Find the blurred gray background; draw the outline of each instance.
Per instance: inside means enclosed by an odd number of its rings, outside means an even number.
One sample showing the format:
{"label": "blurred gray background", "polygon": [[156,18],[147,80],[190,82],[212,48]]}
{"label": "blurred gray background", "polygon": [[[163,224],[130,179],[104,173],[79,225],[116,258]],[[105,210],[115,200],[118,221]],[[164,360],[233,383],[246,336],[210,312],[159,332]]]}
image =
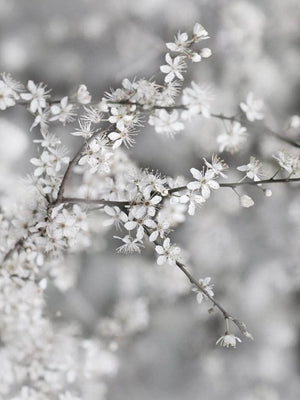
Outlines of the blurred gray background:
{"label": "blurred gray background", "polygon": [[[147,248],[142,256],[121,257],[115,253],[110,231],[104,241],[95,244],[96,250],[68,260],[78,272],[76,288],[59,294],[55,289],[49,290],[49,310],[61,309],[66,320],[79,320],[88,334],[96,333],[102,317],[108,315],[121,298],[144,299],[148,312],[141,324],[140,332],[130,336],[120,344],[121,367],[117,377],[111,382],[108,399],[207,400],[295,400],[300,398],[300,319],[299,315],[300,285],[299,263],[300,215],[299,185],[272,187],[273,197],[265,198],[259,190],[247,190],[257,203],[250,209],[241,209],[232,191],[225,189],[216,193],[194,218],[190,218],[173,233],[174,240],[189,252],[191,265],[198,277],[212,276],[217,297],[231,311],[246,321],[255,338],[254,342],[245,341],[235,350],[228,351],[214,346],[224,329],[221,317],[207,314],[208,305],[198,305],[187,289],[185,279],[156,266],[152,250]],[[211,85],[215,93],[213,109],[229,114],[236,113],[238,104],[251,89],[267,103],[267,123],[279,131],[290,115],[299,114],[300,60],[300,0],[150,0],[43,0],[0,0],[0,70],[9,72],[18,80],[44,81],[56,97],[74,92],[81,83],[86,84],[94,99],[100,99],[110,87],[118,87],[123,78],[149,78],[157,74],[164,59],[166,41],[171,41],[178,30],[190,32],[195,22],[203,24],[210,34],[209,46],[214,55],[205,62],[191,66],[186,80]],[[141,167],[149,167],[170,175],[187,175],[190,167],[200,165],[201,159],[217,151],[215,138],[223,127],[218,121],[195,119],[173,141],[157,136],[151,127],[145,126],[130,154]],[[28,159],[36,151],[30,141],[37,133],[28,134],[32,120],[24,109],[16,107],[0,116],[0,190],[7,190],[9,182],[31,170]],[[275,167],[271,155],[277,150],[289,147],[259,132],[250,136],[246,147],[236,156],[223,155],[231,167],[247,162],[250,154],[266,162],[266,175],[271,175]],[[73,146],[66,133],[72,129],[68,125],[61,133],[68,144]],[[13,142],[3,133],[9,129],[15,132]],[[299,140],[299,132],[289,132]]]}

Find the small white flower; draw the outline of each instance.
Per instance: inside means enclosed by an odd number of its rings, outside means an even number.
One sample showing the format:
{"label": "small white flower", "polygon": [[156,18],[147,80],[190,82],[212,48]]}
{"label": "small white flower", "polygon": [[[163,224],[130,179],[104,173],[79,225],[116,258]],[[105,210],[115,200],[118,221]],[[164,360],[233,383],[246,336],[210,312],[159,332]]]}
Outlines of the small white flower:
{"label": "small white flower", "polygon": [[184,57],[180,56],[178,56],[173,59],[172,58],[168,52],[165,57],[167,64],[160,67],[161,72],[162,72],[168,75],[165,76],[165,82],[168,83],[172,81],[176,78],[177,78],[182,81],[184,78],[182,74],[186,69],[186,64],[184,60]]}
{"label": "small white flower", "polygon": [[191,83],[191,87],[185,88],[183,91],[182,100],[182,104],[186,106],[189,109],[182,111],[182,118],[185,119],[189,118],[195,115],[200,114],[207,118],[211,117],[210,116],[210,103],[212,99],[212,92],[210,87],[206,86],[201,86],[192,81]]}
{"label": "small white flower", "polygon": [[184,127],[183,123],[178,120],[179,118],[179,114],[177,110],[174,110],[170,113],[163,109],[162,110],[156,111],[155,114],[150,116],[149,119],[149,124],[154,126],[157,133],[172,135],[184,129]]}
{"label": "small white flower", "polygon": [[253,200],[250,196],[246,195],[242,195],[241,197],[240,195],[240,205],[245,208],[249,208],[253,206],[254,205],[254,201]]}
{"label": "small white flower", "polygon": [[224,132],[217,137],[217,142],[219,145],[219,152],[228,151],[232,153],[237,152],[240,148],[241,145],[245,142],[247,134],[246,133],[246,128],[242,126],[239,122],[235,121],[233,121],[230,128],[228,131]]}
{"label": "small white flower", "polygon": [[75,131],[70,133],[71,135],[76,136],[80,136],[84,138],[84,139],[88,139],[92,136],[95,131],[92,129],[91,122],[90,120],[83,119],[79,119],[78,121],[79,125],[79,128],[76,128]]}
{"label": "small white flower", "polygon": [[50,176],[56,175],[55,174],[54,162],[55,158],[54,155],[49,153],[48,151],[43,151],[43,152],[40,157],[41,158],[32,158],[30,161],[33,165],[37,167],[34,172],[34,176],[40,177],[44,172],[45,173]]}
{"label": "small white flower", "polygon": [[12,90],[1,80],[0,81],[0,110],[5,110],[6,108],[14,106],[16,103],[14,95]]}
{"label": "small white flower", "polygon": [[190,42],[188,40],[188,34],[184,32],[182,33],[179,32],[175,38],[175,42],[170,43],[166,43],[167,48],[173,52],[180,52],[184,53],[186,48],[188,48]]}
{"label": "small white flower", "polygon": [[[199,283],[200,285],[205,291],[208,295],[212,297],[214,296],[213,287],[215,285],[211,284],[210,285],[211,278],[209,277],[207,277],[203,279],[199,279]],[[207,297],[205,293],[199,290],[199,288],[195,287],[192,290],[196,292],[197,294],[196,298],[198,303],[201,304],[203,300]]]}
{"label": "small white flower", "polygon": [[205,29],[200,23],[196,23],[193,28],[193,32],[195,40],[196,41],[204,40],[209,38],[208,33]]}
{"label": "small white flower", "polygon": [[57,120],[63,123],[64,124],[68,122],[72,122],[74,119],[75,112],[74,111],[74,107],[73,105],[68,103],[68,97],[66,96],[61,99],[61,100],[59,105],[52,105],[51,108],[51,112],[54,116],[50,118],[50,121],[54,121]]}
{"label": "small white flower", "polygon": [[244,172],[246,172],[246,176],[250,179],[252,179],[255,181],[259,181],[263,175],[261,169],[262,171],[262,163],[255,159],[255,157],[251,156],[250,158],[250,162],[246,165],[244,165],[237,167],[237,170]]}
{"label": "small white flower", "polygon": [[201,172],[197,169],[191,167],[190,171],[193,176],[193,177],[197,180],[192,182],[188,183],[187,188],[191,190],[200,190],[201,192],[202,197],[206,200],[210,197],[211,191],[211,189],[217,190],[219,188],[219,184],[218,182],[214,180],[215,176],[215,174],[213,170],[209,169],[207,169],[205,173]]}
{"label": "small white flower", "polygon": [[222,171],[226,169],[228,169],[228,165],[221,159],[216,155],[212,155],[212,160],[210,164],[204,157],[204,161],[206,165],[206,166],[214,172],[215,176],[222,176],[223,178],[227,178],[227,177]]}
{"label": "small white flower", "polygon": [[158,236],[159,236],[162,238],[164,238],[165,234],[168,233],[169,229],[169,224],[166,220],[161,213],[158,213],[157,222],[156,221],[156,226],[157,227],[153,228],[152,232],[149,237],[149,240],[152,241],[152,242],[157,240]]}
{"label": "small white flower", "polygon": [[217,340],[216,344],[220,344],[220,346],[224,347],[229,348],[230,346],[236,348],[236,346],[237,342],[241,342],[241,339],[236,336],[232,334],[228,334],[228,333],[223,336],[222,336]]}
{"label": "small white flower", "polygon": [[30,131],[35,127],[39,125],[40,126],[40,130],[42,134],[43,136],[43,134],[48,132],[48,125],[50,110],[47,108],[37,114],[30,128]]}
{"label": "small white flower", "polygon": [[207,48],[203,48],[198,52],[194,52],[194,51],[190,53],[188,57],[190,58],[192,62],[199,62],[203,59],[201,58],[209,58],[212,54],[212,53],[211,49]]}
{"label": "small white flower", "polygon": [[36,84],[31,80],[29,80],[27,86],[29,92],[25,93],[21,93],[21,98],[26,101],[30,102],[30,110],[33,114],[37,112],[42,113],[42,109],[47,107],[46,99],[50,96],[48,95],[49,91],[46,91],[46,86],[42,83]]}
{"label": "small white flower", "polygon": [[79,103],[85,105],[90,103],[92,98],[90,94],[87,89],[86,85],[81,84],[77,92],[77,99]]}
{"label": "small white flower", "polygon": [[260,99],[255,99],[253,93],[251,92],[247,95],[246,102],[242,102],[240,103],[240,107],[242,110],[246,115],[246,116],[249,121],[262,120],[264,117],[263,108],[264,110],[264,102]]}
{"label": "small white flower", "polygon": [[124,143],[127,148],[130,147],[134,146],[135,140],[131,137],[136,134],[130,132],[130,130],[126,128],[125,128],[121,131],[111,132],[108,136],[111,141],[114,142],[113,145],[113,149],[115,149],[119,147]]}
{"label": "small white flower", "polygon": [[195,193],[194,191],[190,191],[190,192],[180,197],[179,201],[184,204],[187,203],[189,203],[188,210],[188,214],[192,216],[195,214],[196,208],[197,206],[201,206],[205,203],[205,199],[200,195]]}
{"label": "small white flower", "polygon": [[136,106],[134,105],[129,108],[124,106],[114,107],[110,108],[111,115],[109,118],[109,122],[112,124],[116,124],[118,130],[120,131],[127,130],[133,127],[135,123],[138,123],[138,116],[135,112]]}
{"label": "small white flower", "polygon": [[155,246],[155,251],[158,253],[157,264],[161,265],[167,262],[172,266],[176,265],[176,261],[178,261],[178,258],[180,254],[181,250],[179,247],[170,244],[170,239],[166,238],[163,243],[163,246],[159,245]]}
{"label": "small white flower", "polygon": [[104,138],[98,138],[89,143],[83,155],[80,159],[78,163],[79,165],[83,165],[88,164],[90,167],[90,173],[95,173],[98,171],[99,173],[106,174],[110,172],[110,168],[112,153],[108,151],[107,144],[107,140]]}
{"label": "small white flower", "polygon": [[113,236],[115,237],[113,238],[120,239],[124,244],[120,246],[116,249],[118,253],[125,253],[123,254],[133,253],[135,252],[140,253],[141,252],[141,248],[144,247],[144,246],[141,240],[136,238],[131,237],[130,235],[126,235],[126,236],[122,238],[117,236]]}
{"label": "small white flower", "polygon": [[299,156],[297,156],[290,154],[285,151],[278,151],[277,155],[273,155],[273,158],[276,159],[281,168],[285,170],[290,174],[294,174],[299,170],[300,166],[300,160]]}
{"label": "small white flower", "polygon": [[110,218],[104,221],[103,224],[105,226],[109,226],[115,224],[116,228],[120,229],[122,224],[124,224],[128,220],[127,216],[120,208],[116,206],[112,207],[108,206],[105,206],[103,210],[106,214],[110,216]]}

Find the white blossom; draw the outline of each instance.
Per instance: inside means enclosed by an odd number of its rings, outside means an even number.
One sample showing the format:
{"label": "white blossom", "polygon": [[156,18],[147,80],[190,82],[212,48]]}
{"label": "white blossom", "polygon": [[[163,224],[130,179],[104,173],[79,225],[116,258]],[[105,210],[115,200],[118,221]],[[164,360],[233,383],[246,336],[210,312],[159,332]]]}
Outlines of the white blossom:
{"label": "white blossom", "polygon": [[43,109],[47,107],[47,104],[46,99],[50,96],[48,95],[49,91],[46,90],[46,86],[42,83],[36,84],[31,80],[29,80],[27,86],[28,92],[26,93],[21,93],[21,98],[26,101],[31,103],[30,104],[30,111],[33,113],[39,112],[41,115]]}
{"label": "white blossom", "polygon": [[118,247],[117,250],[118,253],[130,254],[135,252],[139,253],[141,252],[141,248],[144,247],[144,246],[141,240],[137,238],[135,238],[129,235],[126,235],[126,236],[122,238],[117,236],[113,236],[115,237],[113,238],[120,239],[124,244]]}
{"label": "white blossom", "polygon": [[246,116],[249,121],[262,120],[264,117],[264,111],[263,113],[264,108],[264,104],[262,100],[260,99],[256,99],[254,98],[254,94],[251,92],[247,95],[246,102],[242,102],[241,101],[240,106],[242,110],[246,115]]}
{"label": "white blossom", "polygon": [[219,152],[228,151],[232,153],[237,152],[245,141],[247,136],[246,132],[246,128],[242,126],[239,122],[235,121],[233,123],[232,121],[230,128],[221,134],[217,137],[217,142],[219,145]]}
{"label": "white blossom", "polygon": [[224,178],[228,177],[221,171],[228,169],[228,165],[221,159],[216,155],[212,155],[212,159],[210,164],[204,157],[204,161],[208,169],[210,169],[214,172],[215,176],[220,176]]}
{"label": "white blossom", "polygon": [[228,334],[228,333],[219,338],[216,343],[216,344],[220,344],[220,346],[225,347],[227,348],[232,347],[236,348],[237,342],[241,342],[241,339],[236,336],[232,334]]}
{"label": "white blossom", "polygon": [[68,103],[68,98],[69,97],[65,96],[60,101],[59,105],[57,104],[51,106],[51,112],[53,116],[50,119],[50,121],[54,121],[58,120],[64,124],[68,122],[70,122],[74,120],[74,116],[75,114],[74,109],[74,105]]}
{"label": "white blossom", "polygon": [[86,85],[82,84],[81,84],[77,92],[77,99],[79,103],[85,105],[90,103],[92,98],[88,90],[87,89]]}
{"label": "white blossom", "polygon": [[210,102],[212,97],[210,88],[206,86],[201,86],[192,81],[190,88],[185,88],[183,91],[182,100],[182,104],[186,106],[188,109],[182,112],[182,118],[185,119],[189,118],[195,115],[200,114],[207,118],[211,117],[210,116]]}
{"label": "white blossom", "polygon": [[201,304],[203,300],[207,297],[206,294],[212,297],[214,296],[213,287],[214,285],[210,283],[211,279],[210,277],[207,277],[203,279],[199,279],[199,284],[205,291],[205,293],[200,290],[199,288],[195,287],[193,289],[197,294],[196,298],[198,303]]}
{"label": "white blossom", "polygon": [[1,79],[0,82],[0,110],[5,110],[6,108],[14,106],[16,104],[16,100],[13,92]]}
{"label": "white blossom", "polygon": [[209,38],[208,33],[205,29],[200,23],[196,23],[193,28],[193,33],[196,41],[204,40]]}
{"label": "white blossom", "polygon": [[175,41],[173,42],[166,43],[167,48],[173,52],[180,52],[184,53],[185,49],[188,48],[188,47],[190,43],[188,40],[188,34],[185,32],[181,33],[179,32],[175,37]]}
{"label": "white blossom", "polygon": [[240,205],[245,208],[249,208],[253,206],[254,205],[254,201],[253,200],[250,196],[246,195],[242,195],[241,197],[240,195]]}
{"label": "white blossom", "polygon": [[184,80],[182,73],[184,73],[186,69],[186,64],[184,60],[184,57],[180,56],[176,56],[173,60],[169,53],[167,53],[165,57],[167,64],[160,67],[161,72],[162,72],[167,75],[165,77],[165,82],[168,83],[172,81],[177,77],[180,81]]}
{"label": "white blossom", "polygon": [[262,172],[262,163],[256,159],[254,159],[256,158],[252,156],[250,157],[250,161],[248,164],[237,167],[237,170],[244,172],[246,172],[246,176],[250,179],[252,179],[255,181],[259,181],[263,175]]}
{"label": "white blossom", "polygon": [[112,207],[108,206],[103,207],[104,212],[111,217],[103,222],[105,226],[109,226],[115,224],[116,228],[120,229],[123,224],[128,220],[126,213],[116,206]]}
{"label": "white blossom", "polygon": [[149,124],[155,127],[156,132],[159,133],[171,135],[175,134],[180,131],[184,129],[184,127],[183,123],[179,121],[179,114],[177,110],[174,110],[170,113],[164,109],[161,110],[157,111],[156,110],[155,114],[150,116],[149,119]]}
{"label": "white blossom", "polygon": [[287,153],[286,151],[278,151],[276,155],[273,155],[273,157],[278,163],[281,168],[285,170],[290,174],[294,174],[299,171],[300,167],[300,160],[299,156]]}
{"label": "white blossom", "polygon": [[214,181],[215,175],[214,170],[208,169],[204,172],[200,172],[199,170],[195,168],[191,168],[190,171],[193,176],[196,180],[187,184],[187,188],[191,190],[198,190],[200,191],[202,196],[205,200],[209,198],[211,193],[211,189],[217,190],[219,188],[219,184],[215,179]]}
{"label": "white blossom", "polygon": [[188,214],[192,216],[195,214],[196,208],[197,206],[201,206],[205,203],[205,199],[200,195],[195,193],[194,191],[191,191],[186,194],[180,197],[180,202],[184,204],[189,203],[188,210]]}
{"label": "white blossom", "polygon": [[158,253],[157,264],[161,265],[167,262],[171,265],[176,265],[176,261],[178,261],[181,250],[178,246],[172,245],[171,245],[169,237],[163,240],[163,245],[157,245],[154,250]]}

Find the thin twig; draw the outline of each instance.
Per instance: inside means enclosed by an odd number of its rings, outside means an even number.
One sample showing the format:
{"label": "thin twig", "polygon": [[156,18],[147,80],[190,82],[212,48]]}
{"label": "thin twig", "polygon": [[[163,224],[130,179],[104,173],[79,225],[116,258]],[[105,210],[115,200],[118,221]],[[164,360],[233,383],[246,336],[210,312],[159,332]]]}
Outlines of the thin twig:
{"label": "thin twig", "polygon": [[[225,183],[219,183],[220,187],[228,187],[233,188],[237,186],[248,185],[257,186],[263,184],[287,183],[299,182],[300,178],[289,178],[275,179],[271,178],[269,179],[257,181],[248,181],[232,182],[228,183],[224,182]],[[169,189],[168,192],[170,194],[182,191],[187,189],[187,186],[179,186],[181,187],[177,187]]]}

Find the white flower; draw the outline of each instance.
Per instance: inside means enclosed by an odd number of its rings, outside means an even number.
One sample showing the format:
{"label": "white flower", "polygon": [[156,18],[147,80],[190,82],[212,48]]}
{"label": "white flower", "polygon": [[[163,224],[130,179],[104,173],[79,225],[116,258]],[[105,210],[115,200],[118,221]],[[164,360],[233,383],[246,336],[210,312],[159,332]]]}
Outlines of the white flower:
{"label": "white flower", "polygon": [[254,201],[253,200],[250,196],[246,195],[242,195],[241,197],[240,195],[240,205],[245,208],[248,208],[253,206],[254,205]]}
{"label": "white flower", "polygon": [[130,147],[134,146],[135,140],[131,137],[136,134],[130,132],[130,130],[126,128],[125,128],[121,131],[117,132],[111,132],[108,136],[110,140],[114,142],[113,145],[113,149],[115,149],[119,147],[124,143],[127,148]]}
{"label": "white flower", "polygon": [[189,118],[197,114],[200,114],[207,118],[211,117],[210,116],[210,102],[212,98],[211,89],[207,86],[201,86],[192,81],[190,88],[185,88],[183,91],[182,100],[182,104],[186,106],[188,109],[182,112],[182,118],[185,119]]}
{"label": "white flower", "polygon": [[98,171],[99,173],[106,174],[110,172],[110,165],[112,154],[113,153],[109,152],[106,146],[108,141],[104,138],[98,138],[89,143],[83,155],[80,159],[78,163],[79,165],[83,165],[88,164],[90,167],[90,173],[94,173]]}
{"label": "white flower", "polygon": [[50,110],[47,108],[37,114],[30,128],[30,131],[35,127],[39,125],[40,125],[40,130],[42,134],[47,133],[48,129],[48,125]]}
{"label": "white flower", "polygon": [[49,153],[48,151],[43,151],[43,152],[40,157],[41,158],[32,158],[30,161],[33,165],[37,167],[34,172],[34,175],[38,177],[45,173],[50,176],[56,175],[55,174],[54,161],[55,159],[54,155]]}
{"label": "white flower", "polygon": [[127,231],[132,231],[133,229],[137,229],[136,237],[140,240],[144,237],[145,233],[145,228],[147,228],[154,229],[156,226],[156,222],[151,219],[148,218],[145,214],[144,208],[140,208],[136,207],[138,208],[131,209],[129,215],[128,220],[124,225],[125,229],[129,230]]}
{"label": "white flower", "polygon": [[190,52],[189,57],[190,58],[192,62],[199,62],[203,59],[201,58],[209,58],[212,54],[212,53],[211,49],[207,48],[203,48],[198,52],[194,51]]}
{"label": "white flower", "polygon": [[95,131],[92,129],[91,122],[92,121],[84,119],[80,119],[78,120],[79,126],[81,128],[76,128],[75,131],[70,133],[72,135],[76,136],[80,136],[86,139],[88,139],[92,136]]}
{"label": "white flower", "polygon": [[61,100],[59,105],[52,105],[51,108],[51,112],[54,116],[50,118],[50,121],[53,121],[58,120],[64,124],[67,122],[70,122],[74,120],[74,116],[75,114],[73,105],[68,103],[68,97],[66,96],[61,99]]}
{"label": "white flower", "polygon": [[217,340],[216,344],[220,344],[223,347],[229,348],[230,346],[236,348],[236,346],[237,342],[241,342],[241,339],[232,334],[228,334],[228,333],[223,336],[222,336]]}
{"label": "white flower", "polygon": [[13,92],[1,79],[0,81],[0,110],[5,110],[6,108],[14,106],[16,104]]}
{"label": "white flower", "polygon": [[161,213],[158,213],[158,215],[155,228],[153,228],[152,232],[149,237],[149,240],[153,242],[154,240],[155,242],[159,235],[162,238],[164,238],[165,234],[169,231],[169,224]]}
{"label": "white flower", "polygon": [[165,82],[168,83],[172,81],[177,77],[180,80],[184,80],[182,73],[185,72],[186,68],[186,64],[184,60],[184,57],[180,56],[178,56],[173,59],[172,58],[168,52],[165,57],[167,64],[160,67],[161,72],[162,72],[168,75],[165,76]]}
{"label": "white flower", "polygon": [[157,111],[156,110],[155,114],[150,116],[149,119],[149,124],[154,126],[157,133],[160,133],[172,135],[184,129],[184,126],[182,122],[178,121],[179,117],[179,115],[178,111],[174,110],[170,113],[168,112],[164,109],[161,110]]}
{"label": "white flower", "polygon": [[178,261],[179,253],[180,255],[181,250],[179,247],[170,244],[170,239],[166,238],[163,243],[163,246],[159,245],[155,246],[155,251],[158,253],[157,264],[161,265],[167,262],[171,265],[176,265],[176,261]]}
{"label": "white flower", "polygon": [[277,155],[273,155],[273,158],[276,159],[281,168],[285,170],[290,174],[294,174],[299,170],[300,166],[300,160],[299,156],[297,156],[290,154],[285,151],[278,151]]}
{"label": "white flower", "polygon": [[116,206],[112,207],[108,206],[105,206],[104,209],[103,209],[106,214],[110,216],[110,218],[104,221],[103,224],[105,226],[109,226],[115,224],[116,228],[119,229],[123,223],[127,222],[128,219],[126,214],[118,207]]}
{"label": "white flower", "polygon": [[200,190],[202,196],[205,200],[209,198],[210,197],[211,189],[217,190],[219,188],[219,184],[218,182],[214,180],[215,176],[215,174],[213,170],[209,169],[207,169],[205,173],[201,172],[197,169],[191,167],[190,171],[193,176],[193,177],[197,180],[192,182],[188,183],[187,188],[191,190]]}
{"label": "white flower", "polygon": [[22,92],[24,89],[24,88],[23,84],[19,82],[12,78],[11,74],[3,72],[0,75],[3,81],[11,90],[15,99],[19,99],[19,95],[18,92]]}
{"label": "white flower", "polygon": [[140,206],[146,214],[152,217],[155,215],[158,204],[161,202],[162,198],[162,197],[157,195],[151,196],[151,195],[147,190],[146,192],[142,201],[141,200],[142,206]]}
{"label": "white flower", "polygon": [[30,102],[30,110],[33,114],[37,112],[42,113],[42,109],[47,107],[46,99],[50,96],[48,95],[49,91],[46,91],[46,86],[42,83],[36,84],[31,80],[29,80],[27,86],[29,92],[25,93],[21,93],[21,98],[26,101]]}
{"label": "white flower", "polygon": [[[210,284],[211,278],[209,277],[207,277],[203,279],[199,279],[199,283],[200,285],[210,297],[214,297],[214,293],[212,289],[214,285],[212,284]],[[204,299],[205,299],[206,295],[205,293],[199,290],[199,288],[195,287],[194,286],[193,291],[197,292],[197,294],[196,298],[198,303],[201,304]]]}
{"label": "white flower", "polygon": [[166,43],[167,48],[173,52],[183,52],[184,54],[185,49],[188,48],[190,42],[188,40],[188,34],[184,32],[182,33],[178,32],[177,37],[175,35],[175,42],[170,43]]}
{"label": "white flower", "polygon": [[206,165],[206,166],[214,172],[215,176],[222,176],[223,178],[227,178],[227,177],[222,171],[226,169],[228,169],[228,165],[221,159],[216,155],[212,155],[212,160],[210,164],[204,157],[204,161]]}
{"label": "white flower", "polygon": [[76,225],[76,220],[75,216],[71,214],[68,210],[64,209],[61,210],[61,211],[56,217],[52,225],[53,225],[54,229],[54,237],[58,239],[67,238],[71,238],[75,236],[78,231],[78,227]]}
{"label": "white flower", "polygon": [[193,32],[194,36],[196,42],[202,40],[207,39],[209,38],[208,33],[200,23],[196,23],[193,28]]}
{"label": "white flower", "polygon": [[246,176],[250,179],[253,179],[254,181],[258,181],[260,180],[262,176],[262,171],[261,173],[262,167],[262,163],[255,159],[255,157],[251,156],[250,158],[250,162],[246,165],[244,165],[237,167],[237,170],[244,172],[246,172]]}
{"label": "white flower", "polygon": [[[84,106],[85,113],[82,117],[81,115],[82,120],[85,120],[95,124],[97,124],[101,122],[102,118],[101,110],[97,107],[88,106]],[[105,110],[108,111],[108,110],[109,109]]]}
{"label": "white flower", "polygon": [[46,148],[50,147],[54,148],[59,145],[61,144],[61,140],[53,134],[51,134],[47,132],[42,132],[42,139],[36,139],[32,141],[35,143],[40,143],[41,147],[46,147]]}
{"label": "white flower", "polygon": [[85,105],[90,103],[92,98],[90,94],[87,89],[86,85],[81,84],[77,92],[77,99],[80,104],[84,104]]}
{"label": "white flower", "polygon": [[113,107],[110,110],[111,114],[112,114],[109,118],[109,122],[112,124],[116,124],[118,130],[121,131],[126,130],[133,127],[135,123],[139,122],[138,121],[138,117],[136,113],[134,112],[136,108],[135,104],[129,108],[125,106]]}
{"label": "white flower", "polygon": [[118,253],[125,253],[123,254],[133,253],[135,252],[140,253],[141,251],[141,247],[145,247],[144,246],[141,240],[136,238],[131,237],[130,235],[126,235],[126,236],[122,238],[117,236],[113,236],[115,237],[113,238],[120,239],[124,244],[120,246],[116,249]]}
{"label": "white flower", "polygon": [[251,92],[247,95],[246,102],[242,102],[240,103],[240,107],[244,113],[245,113],[248,120],[251,121],[258,120],[262,120],[264,117],[263,108],[264,110],[264,102],[260,99],[255,99],[253,93]]}
{"label": "white flower", "polygon": [[219,152],[228,151],[232,153],[237,152],[240,148],[241,145],[245,142],[247,134],[246,133],[246,128],[242,126],[239,122],[235,121],[234,122],[233,121],[229,130],[224,132],[217,137],[217,142],[219,145]]}
{"label": "white flower", "polygon": [[192,191],[180,197],[180,202],[186,204],[184,203],[189,203],[188,212],[188,214],[192,216],[195,214],[196,206],[198,205],[200,206],[204,204],[205,203],[205,199],[200,195],[198,194],[194,194],[196,193]]}

